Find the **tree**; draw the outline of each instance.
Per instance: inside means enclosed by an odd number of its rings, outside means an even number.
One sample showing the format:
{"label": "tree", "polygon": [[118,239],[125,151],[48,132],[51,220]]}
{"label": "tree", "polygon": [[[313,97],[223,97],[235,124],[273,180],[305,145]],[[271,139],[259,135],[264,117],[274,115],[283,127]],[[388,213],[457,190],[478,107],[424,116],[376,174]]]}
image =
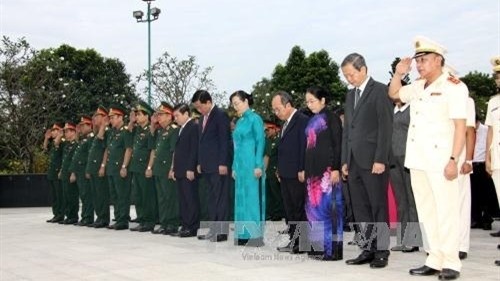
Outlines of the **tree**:
{"label": "tree", "polygon": [[330,91],[332,98],[328,106],[331,108],[340,107],[343,103],[344,99],[344,95],[347,89],[346,85],[340,80],[339,73],[339,68],[336,62],[333,61],[325,50],[314,52],[307,56],[304,50],[298,46],[294,46],[291,50],[285,65],[279,64],[274,69],[271,79],[264,78],[253,86],[253,93],[255,102],[254,109],[258,112],[265,118],[274,118],[272,112],[270,112],[271,105],[270,104],[271,97],[274,92],[280,90],[284,90],[291,94],[297,107],[304,106],[304,98],[306,89],[311,86],[320,86]]}
{"label": "tree", "polygon": [[476,71],[470,72],[463,77],[459,78],[467,85],[470,95],[475,101],[476,113],[479,116],[480,120],[484,120],[486,115],[487,105],[490,97],[496,93],[496,85],[493,77],[489,74],[482,73]]}
{"label": "tree", "polygon": [[22,163],[21,172],[32,172],[34,168],[34,155],[43,140],[43,131],[56,121],[76,121],[80,114],[91,114],[99,104],[106,106],[116,102],[128,105],[137,99],[134,93],[134,87],[130,82],[129,75],[125,73],[125,68],[123,63],[116,59],[104,58],[93,49],[79,50],[67,45],[36,51],[31,48],[24,38],[14,42],[5,36],[2,41],[0,77],[2,77],[0,84],[1,118],[2,132],[0,140],[0,149],[8,153],[2,153],[3,159],[17,160]]}
{"label": "tree", "polygon": [[[153,90],[152,93],[152,98],[157,105],[161,101],[165,101],[173,106],[180,103],[185,103],[189,104],[192,96],[196,90],[203,89],[210,92],[215,104],[224,105],[228,103],[225,93],[219,93],[212,79],[209,77],[213,67],[202,68],[200,65],[198,65],[194,56],[189,56],[184,61],[172,56],[167,51],[151,66],[151,77]],[[147,81],[147,70],[137,77],[138,81]],[[143,90],[147,94],[147,88]]]}
{"label": "tree", "polygon": [[[395,73],[397,64],[402,60],[398,57],[397,56],[391,64],[391,71],[389,71],[390,76],[392,80],[392,78]],[[411,83],[410,80],[409,74],[408,73],[401,79],[402,85],[407,85]]]}

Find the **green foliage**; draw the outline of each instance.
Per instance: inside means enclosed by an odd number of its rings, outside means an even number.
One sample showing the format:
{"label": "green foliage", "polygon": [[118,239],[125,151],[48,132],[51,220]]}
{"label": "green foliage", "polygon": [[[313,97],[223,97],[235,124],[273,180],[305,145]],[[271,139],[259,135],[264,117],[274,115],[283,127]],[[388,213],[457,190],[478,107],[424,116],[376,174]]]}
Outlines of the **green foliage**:
{"label": "green foliage", "polygon": [[[99,104],[108,106],[113,102],[119,102],[125,105],[135,102],[137,98],[134,93],[134,86],[130,82],[129,75],[125,73],[125,68],[123,63],[116,59],[109,59],[103,57],[93,49],[79,50],[67,45],[38,51],[33,49],[24,38],[14,41],[7,37],[3,37],[0,49],[0,162],[7,163],[13,159],[20,161],[23,167],[22,172],[32,172],[39,169],[36,162],[36,152],[41,144],[45,130],[51,126],[55,121],[77,121],[80,114],[91,114]],[[13,171],[17,171],[17,166],[7,164]]]}
{"label": "green foliage", "polygon": [[496,85],[493,77],[489,74],[482,73],[475,71],[467,74],[465,76],[460,78],[467,86],[469,90],[470,96],[475,100],[476,113],[480,119],[484,121],[486,114],[487,107],[487,103],[490,97],[496,93]]}
{"label": "green foliage", "polygon": [[285,65],[279,64],[274,69],[271,79],[265,78],[255,84],[252,92],[255,102],[253,108],[266,119],[273,119],[274,117],[270,110],[271,106],[270,102],[273,93],[279,90],[284,90],[291,94],[294,100],[294,104],[299,108],[304,106],[305,97],[305,92],[308,87],[315,86],[321,86],[330,91],[332,95],[332,100],[328,106],[334,108],[341,106],[344,100],[344,95],[347,90],[346,85],[340,80],[339,73],[339,66],[330,57],[328,53],[324,50],[312,53],[307,56],[304,50],[298,46],[294,46],[291,51]]}

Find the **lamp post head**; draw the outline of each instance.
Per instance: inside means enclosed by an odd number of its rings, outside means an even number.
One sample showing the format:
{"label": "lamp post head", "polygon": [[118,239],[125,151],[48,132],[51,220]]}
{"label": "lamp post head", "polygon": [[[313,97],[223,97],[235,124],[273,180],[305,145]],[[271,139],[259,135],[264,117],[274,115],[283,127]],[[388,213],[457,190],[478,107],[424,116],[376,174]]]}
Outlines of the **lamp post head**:
{"label": "lamp post head", "polygon": [[138,21],[140,21],[144,15],[145,14],[141,11],[134,11],[133,13],[133,17]]}
{"label": "lamp post head", "polygon": [[161,10],[158,8],[155,7],[151,9],[151,15],[155,18],[153,19],[157,19],[158,18],[160,13],[161,13]]}

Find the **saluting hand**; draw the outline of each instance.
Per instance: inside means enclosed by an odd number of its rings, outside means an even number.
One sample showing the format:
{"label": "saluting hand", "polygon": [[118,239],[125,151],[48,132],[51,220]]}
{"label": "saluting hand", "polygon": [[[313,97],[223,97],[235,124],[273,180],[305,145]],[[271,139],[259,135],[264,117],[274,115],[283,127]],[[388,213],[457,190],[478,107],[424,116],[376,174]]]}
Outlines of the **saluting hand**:
{"label": "saluting hand", "polygon": [[47,139],[50,139],[51,137],[51,129],[47,129],[44,136],[46,140]]}
{"label": "saluting hand", "polygon": [[396,66],[396,74],[403,76],[412,70],[411,69],[412,58],[408,57],[406,57],[402,59],[401,60]]}

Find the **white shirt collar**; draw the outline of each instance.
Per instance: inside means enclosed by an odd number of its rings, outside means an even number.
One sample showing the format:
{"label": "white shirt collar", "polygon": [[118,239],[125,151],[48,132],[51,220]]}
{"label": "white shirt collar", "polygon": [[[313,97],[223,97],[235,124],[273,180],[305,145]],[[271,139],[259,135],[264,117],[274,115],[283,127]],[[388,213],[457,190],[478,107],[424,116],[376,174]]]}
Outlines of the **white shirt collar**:
{"label": "white shirt collar", "polygon": [[289,117],[289,118],[285,121],[289,123],[292,118],[297,111],[297,109],[294,109],[292,113],[291,113]]}
{"label": "white shirt collar", "polygon": [[396,104],[394,107],[394,114],[396,114],[398,112],[403,112],[408,108],[410,104],[408,103],[407,103],[401,107],[398,107]]}
{"label": "white shirt collar", "polygon": [[367,76],[366,78],[360,86],[356,88],[360,89],[360,96],[364,93],[364,89],[365,89],[367,84],[371,77],[372,76]]}

